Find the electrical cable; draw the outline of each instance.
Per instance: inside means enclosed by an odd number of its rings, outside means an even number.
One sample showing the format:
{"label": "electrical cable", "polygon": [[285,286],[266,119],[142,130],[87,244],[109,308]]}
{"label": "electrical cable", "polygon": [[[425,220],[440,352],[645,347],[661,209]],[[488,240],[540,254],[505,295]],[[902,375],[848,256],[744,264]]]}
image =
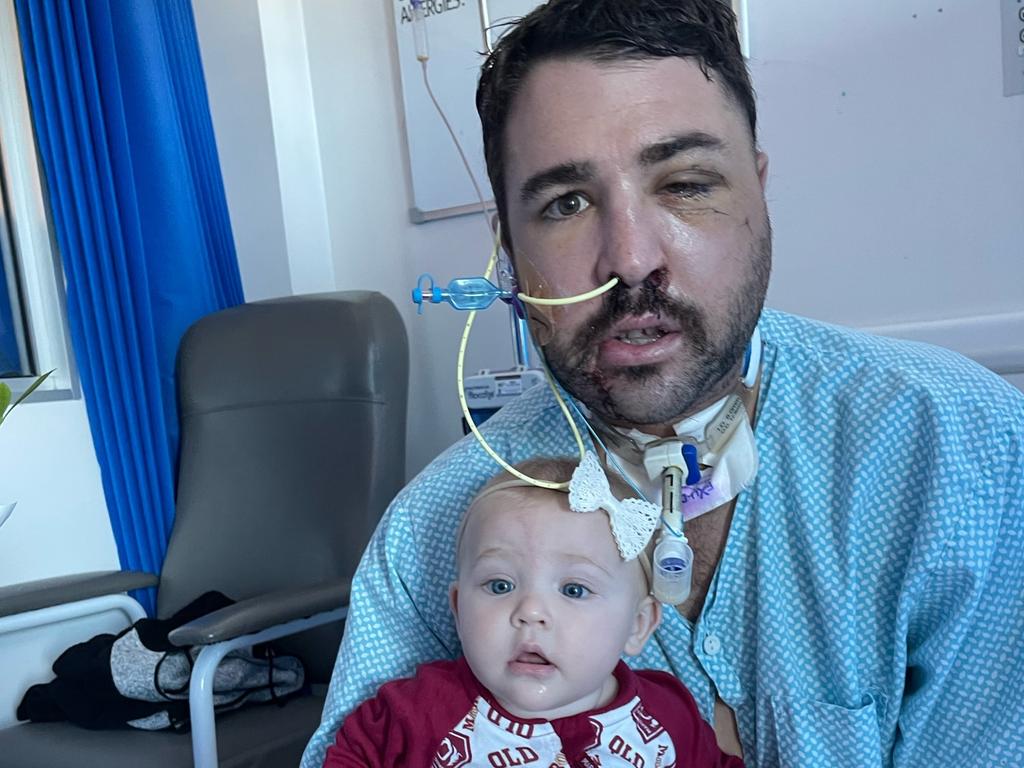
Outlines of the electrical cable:
{"label": "electrical cable", "polygon": [[420,59],[423,80],[429,97],[442,120],[454,144],[458,154],[469,177],[479,202],[489,234],[489,238],[497,236],[496,227],[492,225],[488,213],[488,208],[485,197],[467,158],[450,122],[435,95],[431,86],[427,69],[427,59]]}

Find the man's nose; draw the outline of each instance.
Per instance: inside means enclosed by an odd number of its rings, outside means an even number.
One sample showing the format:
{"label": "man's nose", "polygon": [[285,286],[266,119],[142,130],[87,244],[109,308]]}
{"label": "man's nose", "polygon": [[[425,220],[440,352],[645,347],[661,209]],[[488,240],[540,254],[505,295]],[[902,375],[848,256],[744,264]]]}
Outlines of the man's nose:
{"label": "man's nose", "polygon": [[601,223],[600,270],[599,281],[603,283],[616,276],[629,288],[641,285],[647,277],[667,266],[666,252],[655,224],[641,200],[607,206]]}
{"label": "man's nose", "polygon": [[517,628],[534,625],[547,626],[550,622],[550,612],[546,601],[534,591],[528,591],[522,590],[511,617],[513,626]]}

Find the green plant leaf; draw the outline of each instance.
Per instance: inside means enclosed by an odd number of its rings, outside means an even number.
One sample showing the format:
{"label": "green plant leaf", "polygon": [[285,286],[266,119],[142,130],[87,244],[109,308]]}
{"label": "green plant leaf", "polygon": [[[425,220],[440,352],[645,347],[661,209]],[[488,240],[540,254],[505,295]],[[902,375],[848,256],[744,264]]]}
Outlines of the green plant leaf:
{"label": "green plant leaf", "polygon": [[0,382],[0,423],[2,423],[4,415],[5,415],[12,397],[12,393],[10,388],[5,382]]}
{"label": "green plant leaf", "polygon": [[4,408],[0,408],[0,425],[14,408],[29,396],[49,375],[53,373],[56,369],[52,369],[41,375],[31,383],[13,403],[7,409],[6,405],[10,400],[12,394],[10,388],[4,383],[0,383],[0,400],[4,401]]}

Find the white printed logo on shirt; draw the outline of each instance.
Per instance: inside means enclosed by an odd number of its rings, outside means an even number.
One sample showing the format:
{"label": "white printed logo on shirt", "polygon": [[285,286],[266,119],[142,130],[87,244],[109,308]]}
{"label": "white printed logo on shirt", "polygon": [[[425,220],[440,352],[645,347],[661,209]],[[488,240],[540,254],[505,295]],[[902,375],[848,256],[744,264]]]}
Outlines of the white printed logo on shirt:
{"label": "white printed logo on shirt", "polygon": [[472,753],[470,739],[465,735],[457,731],[452,731],[443,738],[430,768],[458,768],[469,765],[472,759]]}

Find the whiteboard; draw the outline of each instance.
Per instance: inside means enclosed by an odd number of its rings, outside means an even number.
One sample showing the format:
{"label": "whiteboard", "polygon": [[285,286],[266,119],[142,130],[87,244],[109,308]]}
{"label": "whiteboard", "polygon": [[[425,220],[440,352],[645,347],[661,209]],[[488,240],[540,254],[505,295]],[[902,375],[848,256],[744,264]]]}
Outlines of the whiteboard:
{"label": "whiteboard", "polygon": [[[485,49],[484,28],[486,24],[494,41],[507,27],[507,23],[525,15],[542,3],[537,0],[424,0],[429,51],[427,71],[431,86],[461,145],[488,205],[493,207],[493,199],[487,178],[480,125],[475,106],[476,85]],[[392,0],[403,98],[408,154],[412,187],[410,218],[414,223],[479,211],[479,200],[454,144],[425,87],[421,65],[416,57],[413,32],[413,10],[410,0]],[[747,53],[746,0],[731,0],[740,22],[741,45]]]}
{"label": "whiteboard", "polygon": [[[422,69],[415,53],[412,22],[412,4],[407,0],[393,0],[399,64],[412,188],[410,218],[417,223],[479,210],[479,201],[451,138],[430,99],[423,81]],[[428,74],[432,88],[462,146],[488,204],[493,205],[486,173],[480,125],[475,106],[476,86],[485,46],[480,0],[424,0],[429,48]],[[494,34],[500,34],[502,21],[523,16],[541,3],[537,0],[487,0],[484,9]]]}

